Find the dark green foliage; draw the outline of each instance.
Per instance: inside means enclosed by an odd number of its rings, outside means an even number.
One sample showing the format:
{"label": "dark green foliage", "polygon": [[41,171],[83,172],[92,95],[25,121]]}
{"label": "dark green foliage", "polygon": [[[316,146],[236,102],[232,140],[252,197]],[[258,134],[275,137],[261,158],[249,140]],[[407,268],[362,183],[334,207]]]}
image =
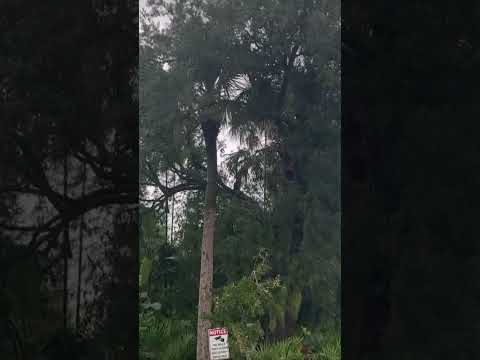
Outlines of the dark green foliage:
{"label": "dark green foliage", "polygon": [[306,350],[314,354],[313,359],[333,360],[340,359],[341,355],[340,327],[338,323],[326,323],[312,331],[302,327],[303,342]]}
{"label": "dark green foliage", "polygon": [[[112,208],[136,203],[138,198],[137,135],[137,101],[133,81],[137,55],[137,4],[134,0],[114,7],[98,2],[80,2],[64,7],[61,1],[30,4],[24,1],[1,1],[0,18],[1,46],[0,65],[0,108],[2,128],[0,134],[2,170],[0,174],[0,258],[0,297],[6,313],[1,316],[1,357],[6,359],[79,358],[96,358],[89,348],[100,349],[100,358],[108,353],[129,358],[137,349],[129,334],[136,333],[137,324],[129,318],[137,310],[136,275],[137,223],[133,221],[115,234],[113,219],[123,218],[126,212],[115,212]],[[92,252],[106,244],[107,259],[99,266],[87,258],[91,254],[86,245],[82,264],[83,276],[77,289],[78,258],[74,250],[78,249],[78,226],[86,214],[84,237]],[[79,322],[73,322],[77,298],[71,293],[79,288],[82,295]],[[64,230],[70,230],[69,244],[64,243]],[[3,351],[3,339],[12,343]],[[7,247],[6,242],[27,245]],[[93,213],[96,218],[90,223],[87,217]],[[68,285],[62,289],[62,279],[68,280]],[[131,257],[123,256],[126,247]],[[61,312],[63,304],[67,305],[67,311]],[[88,182],[83,174],[87,168]]]}
{"label": "dark green foliage", "polygon": [[305,355],[302,352],[302,338],[293,337],[271,344],[265,344],[261,345],[257,351],[255,351],[251,358],[253,360],[303,360]]}
{"label": "dark green foliage", "polygon": [[[200,113],[215,117],[226,134],[240,141],[241,148],[225,157],[225,162],[221,164],[218,182],[219,190],[214,257],[214,292],[217,298],[213,322],[230,327],[235,356],[254,356],[257,344],[274,342],[297,335],[301,327],[315,328],[322,324],[338,324],[340,317],[340,77],[340,26],[339,1],[279,1],[275,0],[211,1],[168,1],[151,0],[152,14],[144,17],[140,56],[141,160],[141,182],[147,205],[156,213],[158,226],[165,226],[165,211],[170,210],[173,195],[181,204],[175,215],[176,235],[166,243],[157,236],[157,258],[144,261],[146,269],[151,265],[150,303],[161,303],[160,313],[172,319],[195,319],[206,178],[206,155],[200,127]],[[262,249],[269,253],[269,268],[264,270],[262,280],[249,276]],[[152,16],[159,14],[168,15],[170,23],[161,31],[152,26]],[[264,299],[261,287],[278,280],[281,284]],[[160,259],[176,259],[169,263]]]}
{"label": "dark green foliage", "polygon": [[195,330],[191,322],[178,320],[167,319],[151,311],[140,313],[139,335],[140,339],[140,360],[159,360],[163,359],[176,360],[195,360]]}
{"label": "dark green foliage", "polygon": [[278,294],[280,294],[282,287],[279,278],[269,279],[266,276],[269,270],[267,255],[266,251],[261,251],[254,268],[250,275],[242,277],[239,281],[233,282],[223,287],[220,295],[216,297],[214,305],[213,323],[219,326],[224,326],[230,329],[231,339],[231,345],[233,356],[245,357],[249,358],[264,335],[264,331],[261,325],[261,321],[264,317],[269,315],[269,309],[276,303]]}
{"label": "dark green foliage", "polygon": [[38,355],[50,340],[53,335],[61,328],[61,313],[52,309],[52,301],[55,297],[48,293],[42,281],[38,259],[26,256],[27,251],[26,247],[12,244],[9,239],[2,239],[0,254],[0,261],[4,270],[0,274],[1,285],[0,290],[0,307],[1,311],[0,322],[1,336],[0,346],[3,354],[12,358],[23,356],[29,357]]}

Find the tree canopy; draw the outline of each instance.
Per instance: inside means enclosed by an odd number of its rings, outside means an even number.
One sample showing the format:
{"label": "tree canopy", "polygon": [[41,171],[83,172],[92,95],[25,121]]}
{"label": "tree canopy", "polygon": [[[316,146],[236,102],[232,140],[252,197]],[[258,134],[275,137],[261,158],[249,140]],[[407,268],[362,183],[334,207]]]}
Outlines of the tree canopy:
{"label": "tree canopy", "polygon": [[[259,253],[263,253],[268,264],[265,279],[280,278],[282,289],[274,292],[276,306],[270,304],[258,319],[263,341],[273,341],[297,334],[303,326],[313,329],[339,322],[340,282],[340,30],[339,3],[331,1],[149,1],[149,10],[143,13],[140,55],[140,136],[141,190],[147,212],[157,219],[154,226],[159,230],[156,239],[163,244],[153,256],[149,300],[160,304],[163,317],[195,320],[201,244],[208,162],[206,144],[202,125],[205,118],[215,119],[223,137],[219,137],[220,155],[223,143],[239,143],[235,151],[222,155],[217,178],[218,195],[213,278],[214,296],[222,298],[226,291],[248,291],[250,285],[236,288],[254,268]],[[238,345],[241,338],[241,328],[233,335]],[[175,230],[173,238],[165,228],[173,225]],[[158,16],[164,18],[161,29],[156,25]],[[213,305],[213,317],[219,310],[218,305]]]}

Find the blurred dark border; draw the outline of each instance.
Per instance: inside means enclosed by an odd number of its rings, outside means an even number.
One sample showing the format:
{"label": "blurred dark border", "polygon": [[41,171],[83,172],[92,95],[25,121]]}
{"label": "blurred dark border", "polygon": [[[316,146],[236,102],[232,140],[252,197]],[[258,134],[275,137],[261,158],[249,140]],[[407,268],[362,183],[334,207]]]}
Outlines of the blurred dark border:
{"label": "blurred dark border", "polygon": [[480,112],[478,70],[480,66],[480,3],[472,1],[456,2],[438,1],[402,2],[342,0],[342,338],[343,360],[384,359],[479,359],[480,321],[479,293],[480,258],[478,222],[479,205],[478,196],[480,148],[478,137],[478,121]]}
{"label": "blurred dark border", "polygon": [[138,104],[137,78],[138,54],[138,1],[87,1],[67,2],[56,0],[37,2],[18,0],[2,0],[0,4],[0,311],[0,359],[135,359],[138,355]]}

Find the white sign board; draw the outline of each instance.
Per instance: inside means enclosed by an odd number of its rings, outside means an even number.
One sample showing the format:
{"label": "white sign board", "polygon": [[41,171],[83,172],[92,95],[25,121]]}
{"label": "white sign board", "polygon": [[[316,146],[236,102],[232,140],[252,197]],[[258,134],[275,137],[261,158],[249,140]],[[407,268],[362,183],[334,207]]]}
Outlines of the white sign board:
{"label": "white sign board", "polygon": [[209,329],[208,332],[209,340],[210,360],[224,360],[229,359],[228,334],[228,330],[225,328],[217,328],[213,329]]}

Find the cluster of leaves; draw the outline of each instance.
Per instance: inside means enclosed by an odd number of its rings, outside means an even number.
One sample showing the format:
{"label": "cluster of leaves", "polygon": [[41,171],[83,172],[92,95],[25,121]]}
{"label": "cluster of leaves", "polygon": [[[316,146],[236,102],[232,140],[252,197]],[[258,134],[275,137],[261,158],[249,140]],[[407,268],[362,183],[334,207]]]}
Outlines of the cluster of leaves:
{"label": "cluster of leaves", "polygon": [[[140,56],[141,162],[141,183],[144,191],[148,186],[156,191],[149,202],[157,213],[167,210],[166,200],[182,192],[185,206],[177,220],[178,232],[170,246],[176,257],[174,272],[151,278],[158,291],[150,294],[162,304],[162,312],[172,318],[192,318],[196,308],[205,181],[205,149],[199,124],[202,114],[212,117],[232,136],[240,140],[242,149],[227,156],[218,177],[219,190],[214,263],[214,287],[217,295],[213,322],[230,327],[234,352],[252,357],[259,342],[290,338],[302,325],[314,328],[320,323],[339,318],[340,280],[340,221],[339,196],[340,112],[339,1],[280,1],[276,0],[208,1],[172,1],[150,0],[153,15],[165,15],[170,23],[162,30],[155,29],[153,17],[143,22]],[[271,267],[259,277],[247,276],[252,267],[252,260],[260,248],[268,248]],[[160,261],[152,260],[152,273],[161,268]],[[275,283],[277,274],[281,276],[282,284]]]}
{"label": "cluster of leaves", "polygon": [[[253,271],[248,275],[227,283],[219,289],[215,301],[214,313],[212,317],[215,326],[226,326],[230,333],[230,350],[233,357],[239,359],[282,359],[291,360],[304,358],[303,350],[305,346],[312,350],[311,359],[334,360],[340,359],[334,355],[339,353],[338,333],[333,330],[334,326],[328,326],[312,335],[308,330],[298,336],[276,341],[266,341],[266,332],[268,325],[277,317],[281,319],[284,300],[288,291],[278,277],[270,278],[272,270],[267,261],[269,257],[267,250],[261,249],[255,259]],[[160,266],[159,262],[144,257],[141,262],[140,275],[140,302],[141,306],[139,335],[140,339],[140,355],[142,359],[195,359],[195,320],[192,315],[189,320],[182,320],[189,316],[188,308],[179,313],[171,313],[167,308],[170,300],[159,292],[153,291],[149,296],[146,290],[154,266]],[[182,287],[186,285],[176,285]]]}
{"label": "cluster of leaves", "polygon": [[169,319],[163,317],[154,311],[148,310],[140,313],[139,326],[139,333],[140,345],[139,354],[141,360],[158,360],[162,359],[177,360],[191,360],[195,359],[195,331],[192,323],[188,321]]}
{"label": "cluster of leaves", "polygon": [[[135,310],[135,294],[131,297],[137,258],[120,255],[135,253],[137,224],[133,221],[122,238],[113,233],[116,220],[124,216],[116,211],[123,206],[136,204],[137,200],[137,106],[132,76],[137,65],[137,3],[107,6],[94,2],[78,3],[62,9],[60,0],[47,4],[31,4],[27,10],[25,1],[3,1],[0,25],[2,54],[1,59],[0,106],[2,114],[0,192],[0,241],[1,245],[0,296],[2,311],[0,318],[0,355],[6,359],[96,358],[91,354],[75,355],[88,343],[101,343],[104,351],[115,355],[133,350],[118,349],[127,343],[126,334],[136,331],[136,324],[127,318]],[[29,244],[23,250],[3,247],[10,240],[17,244]],[[83,240],[83,258],[77,253]],[[122,318],[113,312],[113,307],[123,314]],[[64,277],[65,285],[59,282]]]}
{"label": "cluster of leaves", "polygon": [[82,335],[77,331],[70,329],[65,330],[62,325],[62,315],[57,306],[61,297],[47,288],[43,280],[38,258],[28,256],[26,247],[12,243],[5,239],[0,244],[0,262],[1,266],[0,277],[0,336],[0,352],[5,359],[63,359],[67,357],[73,360],[103,359],[105,347],[100,339]]}
{"label": "cluster of leaves", "polygon": [[[25,256],[27,249],[23,246],[16,245],[3,238],[0,244],[0,262],[2,266],[0,273],[1,286],[0,291],[0,353],[13,357],[18,356],[31,356],[38,355],[55,333],[61,326],[61,314],[48,306],[48,302],[53,300],[52,294],[48,294],[42,281],[39,269],[38,259]],[[14,259],[21,257],[23,261],[10,264],[12,256]]]}
{"label": "cluster of leaves", "polygon": [[[140,298],[142,306],[151,307],[162,310],[163,316],[172,316],[193,319],[195,314],[193,309],[196,305],[198,273],[197,250],[191,251],[185,244],[189,238],[189,233],[185,229],[184,242],[176,244],[166,240],[164,217],[148,209],[142,209],[140,215],[141,222],[140,231],[140,256],[139,260],[140,266],[139,272]],[[198,243],[198,230],[192,234],[192,246]]]}
{"label": "cluster of leaves", "polygon": [[313,359],[324,360],[340,360],[341,356],[341,347],[340,332],[338,324],[332,323],[323,326],[317,329],[313,332],[305,328],[302,328],[302,333],[304,341],[304,345],[312,352]]}
{"label": "cluster of leaves", "polygon": [[[271,271],[268,261],[268,251],[261,249],[256,259],[255,267],[249,276],[244,277],[237,282],[231,283],[222,288],[220,293],[216,298],[213,319],[215,325],[228,327],[231,335],[231,351],[234,357],[240,359],[282,359],[289,360],[304,359],[304,349],[309,347],[311,359],[335,360],[340,359],[340,341],[338,327],[333,323],[324,325],[318,332],[312,333],[304,328],[301,336],[293,336],[282,340],[271,342],[265,342],[265,334],[261,321],[263,319],[268,318],[270,324],[276,321],[277,316],[283,316],[281,303],[286,296],[287,290],[278,277],[272,279],[267,276]],[[302,298],[298,294],[285,306],[298,309]]]}
{"label": "cluster of leaves", "polygon": [[141,360],[169,359],[176,360],[195,360],[195,329],[191,320],[180,320],[169,312],[170,297],[165,288],[161,286],[165,276],[176,265],[171,263],[174,257],[165,257],[165,250],[169,248],[157,219],[151,212],[141,212],[141,252],[139,275],[139,341],[139,355]]}
{"label": "cluster of leaves", "polygon": [[263,344],[259,346],[258,350],[254,352],[251,358],[253,360],[304,360],[304,355],[302,352],[303,345],[302,343],[302,339],[298,337],[293,337],[271,344]]}
{"label": "cluster of leaves", "polygon": [[255,349],[258,343],[262,338],[264,334],[260,320],[267,314],[269,306],[275,302],[275,295],[282,286],[278,277],[273,279],[264,278],[269,268],[266,262],[265,252],[261,251],[259,256],[259,260],[250,276],[244,277],[237,282],[231,283],[225,286],[215,300],[213,321],[217,324],[228,327],[232,335],[232,341],[233,353],[248,357]]}

